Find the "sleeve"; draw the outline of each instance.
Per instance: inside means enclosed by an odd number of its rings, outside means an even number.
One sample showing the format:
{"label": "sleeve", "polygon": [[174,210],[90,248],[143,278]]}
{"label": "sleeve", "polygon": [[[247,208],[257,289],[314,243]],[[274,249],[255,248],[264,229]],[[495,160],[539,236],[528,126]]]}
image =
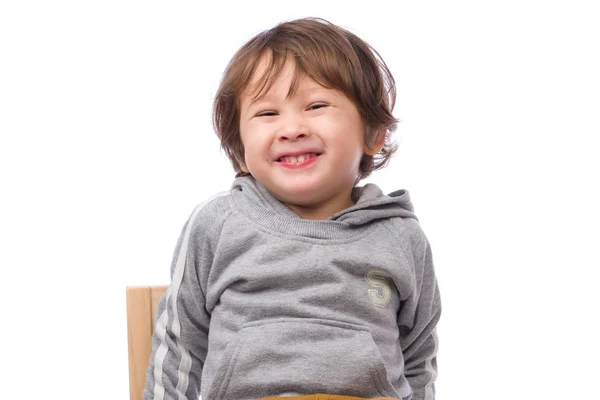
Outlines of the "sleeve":
{"label": "sleeve", "polygon": [[171,271],[171,283],[159,302],[156,312],[156,324],[152,340],[152,351],[146,378],[146,383],[143,395],[143,400],[199,399],[200,393],[202,370],[208,347],[208,335],[210,316],[205,307],[205,295],[198,277],[203,264],[209,263],[206,248],[202,244],[201,231],[196,220],[199,209],[196,209],[184,227],[175,250]]}
{"label": "sleeve", "polygon": [[441,314],[441,306],[440,295],[434,271],[431,248],[428,241],[419,227],[417,238],[412,244],[415,278],[413,290],[411,294],[402,305],[399,314],[400,341],[405,363],[405,376],[408,380],[413,390],[412,400],[433,400],[435,396],[435,388],[434,383],[437,376],[437,367],[436,356],[438,348],[438,340],[436,332],[436,326]]}

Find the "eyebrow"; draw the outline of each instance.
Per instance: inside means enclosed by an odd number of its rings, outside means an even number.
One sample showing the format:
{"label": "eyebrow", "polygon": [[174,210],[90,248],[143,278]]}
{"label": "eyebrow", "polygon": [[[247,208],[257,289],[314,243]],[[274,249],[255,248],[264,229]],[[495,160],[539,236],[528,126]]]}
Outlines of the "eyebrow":
{"label": "eyebrow", "polygon": [[[301,89],[299,88],[296,89],[293,94],[287,94],[286,98],[299,95],[303,95],[307,93],[311,93],[315,91],[324,91],[322,92],[337,91],[333,88],[328,88],[319,84],[315,82],[315,83],[308,87],[305,87]],[[251,97],[250,104],[252,104],[271,97],[268,93],[266,93],[258,97],[254,96]]]}
{"label": "eyebrow", "polygon": [[247,96],[250,98],[247,98],[246,108],[249,109],[255,106],[260,103],[272,101],[274,101],[275,100],[270,100],[268,96],[265,93],[265,95],[258,97],[259,98],[252,96]]}

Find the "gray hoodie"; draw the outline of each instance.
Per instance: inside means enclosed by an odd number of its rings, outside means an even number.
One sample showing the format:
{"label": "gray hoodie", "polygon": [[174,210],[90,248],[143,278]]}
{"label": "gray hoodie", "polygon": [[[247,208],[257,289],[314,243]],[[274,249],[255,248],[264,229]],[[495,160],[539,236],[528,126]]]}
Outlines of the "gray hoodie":
{"label": "gray hoodie", "polygon": [[353,189],[354,205],[322,221],[304,220],[275,198],[251,177],[235,179],[231,190],[216,196],[196,207],[184,228],[175,252],[169,288],[159,303],[144,399],[197,399],[201,393],[203,400],[236,400],[323,393],[363,397],[390,397],[402,399],[433,399],[437,348],[435,329],[441,310],[430,248],[414,214],[408,192],[401,190],[385,196],[376,185],[370,184]]}

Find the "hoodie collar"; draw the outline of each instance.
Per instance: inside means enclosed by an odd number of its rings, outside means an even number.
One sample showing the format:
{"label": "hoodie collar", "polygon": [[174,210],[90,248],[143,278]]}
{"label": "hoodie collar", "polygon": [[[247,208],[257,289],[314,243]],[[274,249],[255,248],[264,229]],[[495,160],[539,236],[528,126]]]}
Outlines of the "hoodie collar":
{"label": "hoodie collar", "polygon": [[246,176],[235,179],[231,190],[233,200],[239,210],[257,223],[269,229],[283,233],[318,238],[343,238],[360,227],[376,220],[399,217],[416,219],[408,191],[402,189],[385,196],[377,185],[371,183],[353,189],[352,194],[354,205],[335,214],[325,220],[304,220],[292,210],[276,198],[251,176]]}

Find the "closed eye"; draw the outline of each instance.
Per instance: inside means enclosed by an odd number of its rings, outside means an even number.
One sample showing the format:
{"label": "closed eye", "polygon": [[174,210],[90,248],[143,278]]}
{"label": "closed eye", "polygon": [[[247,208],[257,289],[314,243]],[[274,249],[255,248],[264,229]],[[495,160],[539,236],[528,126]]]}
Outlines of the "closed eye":
{"label": "closed eye", "polygon": [[277,113],[273,111],[264,111],[257,113],[256,116],[257,117],[273,116],[277,115]]}
{"label": "closed eye", "polygon": [[321,103],[317,103],[310,105],[308,108],[308,110],[315,110],[329,106],[327,105],[329,104]]}

